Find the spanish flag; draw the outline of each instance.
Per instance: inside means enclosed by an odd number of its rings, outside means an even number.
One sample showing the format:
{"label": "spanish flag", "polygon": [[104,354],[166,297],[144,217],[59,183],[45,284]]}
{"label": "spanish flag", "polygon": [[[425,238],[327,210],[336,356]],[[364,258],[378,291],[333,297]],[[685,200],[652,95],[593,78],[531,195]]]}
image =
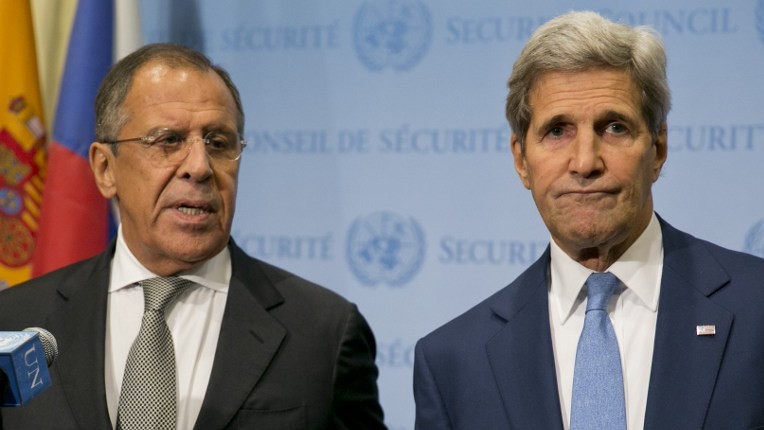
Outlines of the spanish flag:
{"label": "spanish flag", "polygon": [[0,290],[31,278],[32,259],[38,234],[41,202],[46,171],[46,136],[38,77],[37,61],[29,0],[0,0],[0,16],[3,22],[0,26],[0,104]]}

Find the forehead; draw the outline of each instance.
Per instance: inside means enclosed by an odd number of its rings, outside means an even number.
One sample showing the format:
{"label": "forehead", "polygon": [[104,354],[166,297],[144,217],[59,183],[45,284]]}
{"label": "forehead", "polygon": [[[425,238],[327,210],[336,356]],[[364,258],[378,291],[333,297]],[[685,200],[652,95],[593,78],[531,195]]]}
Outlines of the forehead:
{"label": "forehead", "polygon": [[535,81],[531,89],[529,100],[533,114],[532,121],[542,120],[547,117],[560,115],[571,116],[592,115],[602,111],[615,111],[625,114],[638,116],[640,112],[641,100],[641,94],[631,76],[627,71],[610,69],[592,69],[574,72],[564,72],[552,71],[542,73]]}
{"label": "forehead", "polygon": [[134,75],[132,84],[122,106],[129,122],[148,122],[167,120],[187,121],[209,120],[217,122],[230,122],[235,124],[236,112],[236,104],[230,91],[223,80],[212,70],[201,70],[188,66],[171,66],[159,61],[153,61],[139,68]]}

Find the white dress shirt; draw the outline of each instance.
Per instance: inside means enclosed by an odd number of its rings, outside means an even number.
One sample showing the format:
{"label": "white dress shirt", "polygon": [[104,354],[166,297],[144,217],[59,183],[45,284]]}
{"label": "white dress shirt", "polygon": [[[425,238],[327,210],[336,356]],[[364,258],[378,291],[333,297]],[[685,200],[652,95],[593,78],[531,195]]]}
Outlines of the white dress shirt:
{"label": "white dress shirt", "polygon": [[[649,225],[632,246],[606,270],[617,276],[622,283],[616,290],[609,304],[608,312],[618,341],[622,364],[625,393],[627,424],[628,429],[643,429],[651,367],[657,317],[657,310],[663,263],[662,233],[657,218],[654,213]],[[573,380],[577,345],[583,327],[586,307],[586,294],[583,289],[585,281],[593,271],[573,260],[558,247],[552,239],[549,299],[549,311],[558,385],[564,428],[569,430]]]}
{"label": "white dress shirt", "polygon": [[[195,270],[178,274],[183,278],[193,281],[193,285],[183,292],[173,304],[169,305],[166,311],[166,318],[175,346],[179,395],[177,429],[191,429],[196,421],[202,404],[209,380],[226,302],[231,273],[230,253],[227,248]],[[131,346],[139,331],[144,310],[143,291],[136,282],[157,276],[142,265],[126,246],[120,226],[114,255],[111,265],[111,274],[108,298],[105,352],[105,384],[107,403],[112,426],[116,425],[118,405],[124,371]]]}

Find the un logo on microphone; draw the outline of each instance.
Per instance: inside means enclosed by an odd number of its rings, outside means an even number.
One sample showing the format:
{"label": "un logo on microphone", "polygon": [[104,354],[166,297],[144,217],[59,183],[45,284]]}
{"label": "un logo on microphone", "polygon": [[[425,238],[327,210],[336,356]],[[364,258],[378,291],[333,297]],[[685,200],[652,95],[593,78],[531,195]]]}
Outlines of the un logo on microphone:
{"label": "un logo on microphone", "polygon": [[384,211],[357,218],[350,227],[347,240],[347,259],[353,274],[363,285],[374,286],[382,282],[394,287],[402,286],[412,279],[420,269],[424,260],[425,250],[425,239],[421,226],[412,218],[407,218],[391,212]]}
{"label": "un logo on microphone", "polygon": [[362,4],[356,15],[354,26],[354,44],[357,55],[361,61],[369,70],[380,71],[386,68],[391,68],[396,71],[403,71],[410,70],[423,58],[429,47],[432,36],[432,26],[430,12],[420,0],[369,0]]}
{"label": "un logo on microphone", "polygon": [[745,252],[749,253],[756,256],[764,258],[764,220],[761,220],[752,226],[749,230],[746,236],[745,248]]}

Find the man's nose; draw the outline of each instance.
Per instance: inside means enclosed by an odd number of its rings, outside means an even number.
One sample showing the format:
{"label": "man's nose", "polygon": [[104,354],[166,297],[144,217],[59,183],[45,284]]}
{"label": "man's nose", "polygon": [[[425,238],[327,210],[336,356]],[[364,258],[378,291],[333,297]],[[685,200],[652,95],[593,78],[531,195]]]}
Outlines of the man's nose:
{"label": "man's nose", "polygon": [[578,132],[571,148],[571,152],[569,169],[572,173],[582,177],[589,177],[604,170],[604,163],[601,155],[602,145],[600,136],[593,130],[583,131]]}

